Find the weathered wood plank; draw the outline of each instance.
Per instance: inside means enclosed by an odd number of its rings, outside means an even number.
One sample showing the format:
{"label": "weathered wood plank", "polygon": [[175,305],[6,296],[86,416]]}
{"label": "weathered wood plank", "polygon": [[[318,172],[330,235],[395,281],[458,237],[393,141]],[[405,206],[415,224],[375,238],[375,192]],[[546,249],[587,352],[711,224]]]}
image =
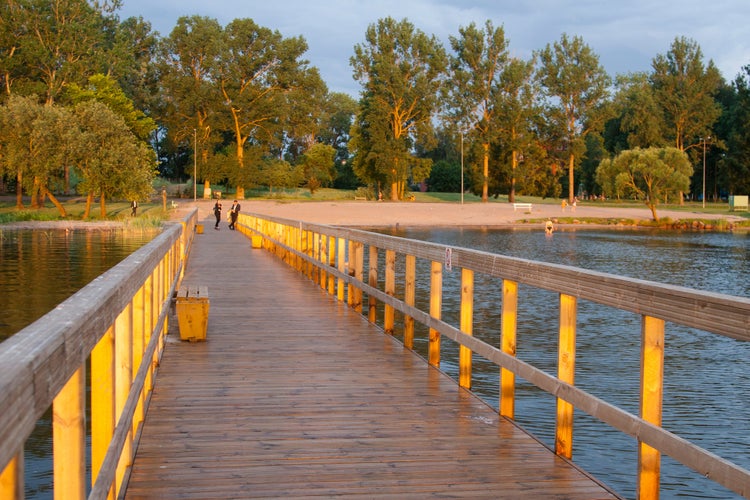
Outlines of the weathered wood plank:
{"label": "weathered wood plank", "polygon": [[444,495],[502,498],[615,498],[612,494],[529,436],[435,368],[314,284],[265,252],[250,252],[242,234],[226,231],[197,236],[184,282],[209,286],[212,300],[208,340],[204,343],[180,343],[172,332],[162,360],[125,498],[296,497],[347,495],[410,498]]}

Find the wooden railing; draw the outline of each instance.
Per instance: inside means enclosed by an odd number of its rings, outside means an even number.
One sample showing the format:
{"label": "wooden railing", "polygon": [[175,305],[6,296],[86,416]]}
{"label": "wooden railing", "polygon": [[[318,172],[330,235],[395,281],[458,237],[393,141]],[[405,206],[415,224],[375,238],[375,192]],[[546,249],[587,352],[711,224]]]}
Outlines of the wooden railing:
{"label": "wooden railing", "polygon": [[[555,397],[557,401],[555,452],[569,459],[572,455],[574,407],[581,410],[617,430],[638,439],[638,474],[636,492],[639,499],[659,498],[661,455],[665,454],[704,476],[745,497],[750,497],[750,472],[662,428],[662,407],[665,322],[671,322],[750,342],[750,300],[627,278],[565,266],[536,262],[351,229],[312,224],[252,214],[241,214],[238,229],[248,236],[262,237],[262,246],[316,282],[325,290],[361,313],[363,309],[363,291],[367,295],[369,320],[376,322],[378,302],[383,305],[383,330],[394,333],[394,311],[403,313],[403,343],[408,348],[413,348],[415,320],[429,327],[427,359],[430,364],[439,366],[441,335],[459,343],[458,376],[460,386],[471,388],[473,352],[499,366],[499,413],[514,419],[515,377],[521,377]],[[641,315],[641,338],[640,415],[635,415],[590,394],[574,385],[577,305],[581,299]],[[515,357],[519,284],[559,293],[558,373],[555,377]],[[497,348],[472,336],[474,285],[475,272],[496,279],[502,290],[501,345]],[[456,327],[441,320],[443,268],[461,269],[460,323]],[[415,308],[416,259],[423,259],[431,264],[429,312]],[[404,256],[403,299],[396,297],[396,255]],[[384,279],[379,279],[378,261],[384,251]],[[366,245],[369,249],[367,277],[364,269]]]}
{"label": "wooden railing", "polygon": [[[170,224],[153,240],[69,298],[45,316],[0,344],[0,499],[15,499],[24,497],[23,448],[38,419],[52,406],[54,497],[62,499],[86,498],[87,437],[91,441],[92,486],[89,498],[117,498],[132,458],[163,347],[171,298],[181,279],[194,232],[197,209],[178,224]],[[85,370],[90,360],[91,435],[87,436]]]}

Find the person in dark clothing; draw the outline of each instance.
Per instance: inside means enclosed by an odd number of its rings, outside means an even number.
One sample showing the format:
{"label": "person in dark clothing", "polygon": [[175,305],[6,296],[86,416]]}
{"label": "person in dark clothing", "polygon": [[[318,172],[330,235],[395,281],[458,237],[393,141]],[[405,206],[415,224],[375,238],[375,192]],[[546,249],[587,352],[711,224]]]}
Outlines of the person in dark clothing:
{"label": "person in dark clothing", "polygon": [[216,220],[215,229],[219,231],[219,224],[221,220],[221,212],[222,208],[221,203],[217,202],[215,204],[214,209],[214,213]]}
{"label": "person in dark clothing", "polygon": [[229,225],[229,229],[231,230],[235,230],[235,225],[237,221],[238,216],[240,209],[240,205],[237,200],[234,200],[234,201],[231,207],[230,212],[231,221]]}
{"label": "person in dark clothing", "polygon": [[138,205],[136,200],[132,200],[131,205],[131,216],[135,217],[137,212],[137,207]]}

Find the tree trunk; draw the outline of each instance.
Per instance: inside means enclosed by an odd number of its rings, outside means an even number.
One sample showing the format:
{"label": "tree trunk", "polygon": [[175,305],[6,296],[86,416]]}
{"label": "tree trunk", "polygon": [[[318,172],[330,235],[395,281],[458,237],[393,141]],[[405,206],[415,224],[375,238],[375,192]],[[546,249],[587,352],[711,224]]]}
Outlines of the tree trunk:
{"label": "tree trunk", "polygon": [[488,189],[489,167],[488,169],[489,161],[489,143],[483,143],[483,148],[484,152],[483,157],[483,177],[482,198],[482,202],[488,202]]}
{"label": "tree trunk", "polygon": [[516,175],[516,171],[518,163],[518,153],[515,149],[512,152],[512,163],[511,178],[509,196],[508,202],[511,203],[515,202],[515,195]]}
{"label": "tree trunk", "polygon": [[93,205],[94,197],[92,191],[87,194],[85,210],[83,216],[84,221],[85,219],[89,218],[92,205]]}
{"label": "tree trunk", "polygon": [[655,222],[658,222],[658,217],[656,211],[656,205],[649,202],[648,207],[652,213],[652,217]]}
{"label": "tree trunk", "polygon": [[105,219],[107,214],[106,213],[106,209],[105,196],[103,192],[100,197],[100,218]]}
{"label": "tree trunk", "polygon": [[573,154],[569,154],[569,159],[569,203],[571,206],[574,201],[575,195],[575,191],[574,170],[575,158]]}
{"label": "tree trunk", "polygon": [[64,207],[56,198],[46,187],[42,186],[41,191],[42,196],[48,197],[60,213],[61,217],[65,218],[67,215],[66,211]]}
{"label": "tree trunk", "polygon": [[22,196],[23,195],[22,182],[23,177],[20,168],[17,173],[16,196],[16,208],[20,210],[24,208]]}

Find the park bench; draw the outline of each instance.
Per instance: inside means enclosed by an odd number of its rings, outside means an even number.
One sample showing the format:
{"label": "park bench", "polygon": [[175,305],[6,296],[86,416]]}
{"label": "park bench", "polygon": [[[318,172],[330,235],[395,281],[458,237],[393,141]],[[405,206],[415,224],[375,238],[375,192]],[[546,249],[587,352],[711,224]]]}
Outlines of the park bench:
{"label": "park bench", "polygon": [[170,205],[172,209],[176,209],[178,206],[177,202],[176,202],[173,200],[171,200],[170,203]]}
{"label": "park bench", "polygon": [[518,210],[518,209],[522,209],[527,211],[530,212],[532,211],[532,203],[513,203],[514,212]]}
{"label": "park bench", "polygon": [[209,309],[210,304],[208,290],[208,286],[187,286],[179,289],[176,295],[175,304],[181,341],[186,340],[192,342],[201,341],[205,341],[207,329]]}
{"label": "park bench", "polygon": [[362,196],[355,196],[354,199],[356,201],[366,201],[367,199],[366,197]]}

